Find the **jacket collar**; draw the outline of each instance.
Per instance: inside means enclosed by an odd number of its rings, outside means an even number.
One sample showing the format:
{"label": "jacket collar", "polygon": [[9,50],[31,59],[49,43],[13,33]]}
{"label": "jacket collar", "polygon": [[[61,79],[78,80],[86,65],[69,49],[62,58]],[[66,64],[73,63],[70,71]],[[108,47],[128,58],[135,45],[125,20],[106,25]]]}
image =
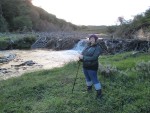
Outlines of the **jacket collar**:
{"label": "jacket collar", "polygon": [[96,43],[92,45],[90,44],[92,43],[88,43],[88,46],[92,46],[90,47],[95,46],[97,45],[97,43]]}

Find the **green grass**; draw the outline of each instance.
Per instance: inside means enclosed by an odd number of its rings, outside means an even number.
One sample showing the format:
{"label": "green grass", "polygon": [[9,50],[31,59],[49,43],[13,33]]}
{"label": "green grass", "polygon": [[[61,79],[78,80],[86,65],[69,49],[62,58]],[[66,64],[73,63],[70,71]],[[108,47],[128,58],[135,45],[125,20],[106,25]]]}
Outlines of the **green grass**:
{"label": "green grass", "polygon": [[[68,64],[61,68],[57,68],[50,70],[46,70],[29,73],[17,78],[12,78],[4,81],[0,81],[0,113],[150,113],[150,81],[149,75],[146,79],[140,77],[137,73],[131,71],[126,73],[131,75],[130,76],[126,75],[117,75],[110,78],[105,78],[104,76],[98,75],[103,87],[103,97],[99,100],[95,100],[95,92],[93,88],[93,92],[88,94],[86,91],[86,88],[84,76],[82,72],[82,67],[80,67],[78,78],[76,83],[73,95],[71,92],[78,64],[75,62],[73,62]],[[129,68],[133,68],[136,64],[136,62],[147,61],[149,60],[149,54],[139,54],[136,56],[132,56],[131,53],[125,53],[123,54],[114,55],[108,56],[102,56],[99,61],[104,64],[109,63],[115,66],[122,71],[125,71]]]}
{"label": "green grass", "polygon": [[146,62],[150,60],[150,56],[149,56],[150,54],[148,53],[142,53],[132,54],[132,52],[126,52],[128,53],[124,53],[115,55],[106,56],[102,56],[100,60],[102,64],[106,65],[107,64],[112,64],[110,65],[115,66],[120,70],[124,70],[133,68],[137,63],[144,61]]}

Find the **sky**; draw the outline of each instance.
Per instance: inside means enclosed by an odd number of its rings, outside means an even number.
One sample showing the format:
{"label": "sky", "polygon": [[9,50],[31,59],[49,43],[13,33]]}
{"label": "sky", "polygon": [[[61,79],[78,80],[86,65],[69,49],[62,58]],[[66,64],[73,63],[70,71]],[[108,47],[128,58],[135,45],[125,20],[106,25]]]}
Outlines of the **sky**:
{"label": "sky", "polygon": [[133,18],[135,15],[140,14],[144,12],[148,9],[150,8],[150,0],[32,0],[33,5],[39,6],[40,7],[44,9],[48,12],[52,14],[56,15],[57,18],[60,18],[77,25],[114,25],[118,24],[118,20],[117,22],[118,17],[124,17],[124,19],[128,20]]}

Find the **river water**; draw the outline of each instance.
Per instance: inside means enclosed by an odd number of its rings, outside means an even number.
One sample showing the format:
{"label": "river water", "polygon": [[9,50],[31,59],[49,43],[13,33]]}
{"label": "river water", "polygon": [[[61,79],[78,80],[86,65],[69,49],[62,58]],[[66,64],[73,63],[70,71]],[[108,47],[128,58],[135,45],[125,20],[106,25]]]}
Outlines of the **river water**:
{"label": "river water", "polygon": [[[40,49],[34,50],[16,50],[0,51],[0,54],[12,54],[16,55],[15,59],[9,62],[4,64],[0,64],[0,69],[3,70],[1,69],[7,70],[4,73],[0,72],[0,80],[4,80],[13,77],[21,76],[23,73],[35,71],[43,69],[51,69],[57,67],[61,67],[70,62],[79,60],[79,55],[83,49],[84,49],[85,45],[84,41],[79,41],[78,43],[73,49],[69,50],[58,51],[46,50],[38,50]],[[31,66],[26,66],[13,67],[15,66],[23,63],[31,60],[36,63],[35,65]]]}

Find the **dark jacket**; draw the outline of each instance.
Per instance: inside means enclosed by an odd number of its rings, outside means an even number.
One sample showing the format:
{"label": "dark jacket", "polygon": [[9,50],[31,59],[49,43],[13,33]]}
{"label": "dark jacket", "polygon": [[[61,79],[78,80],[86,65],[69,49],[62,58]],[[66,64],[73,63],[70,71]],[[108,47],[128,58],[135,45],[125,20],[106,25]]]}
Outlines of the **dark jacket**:
{"label": "dark jacket", "polygon": [[83,67],[87,69],[93,70],[97,70],[98,68],[98,58],[101,53],[101,49],[99,45],[97,44],[93,45],[92,46],[90,45],[85,48],[82,53],[83,57],[83,61],[82,59],[83,63]]}

